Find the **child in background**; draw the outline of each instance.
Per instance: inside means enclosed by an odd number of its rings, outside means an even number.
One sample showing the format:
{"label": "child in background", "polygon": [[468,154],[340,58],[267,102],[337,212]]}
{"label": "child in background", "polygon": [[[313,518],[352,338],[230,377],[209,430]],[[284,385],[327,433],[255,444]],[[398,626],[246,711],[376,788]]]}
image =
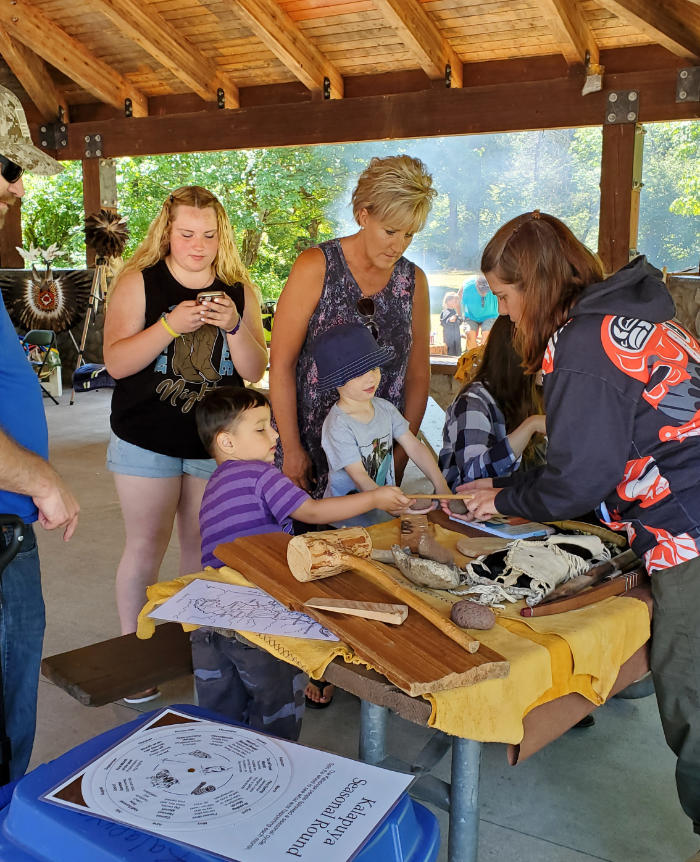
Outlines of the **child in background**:
{"label": "child in background", "polygon": [[[329,479],[325,497],[338,497],[358,491],[370,491],[394,482],[393,441],[402,446],[408,456],[432,482],[437,493],[451,493],[431,453],[409,430],[409,423],[391,403],[374,395],[380,381],[380,367],[393,357],[393,349],[379,346],[369,329],[359,323],[337,326],[323,332],[313,345],[313,353],[318,372],[318,385],[321,390],[337,389],[339,400],[331,409],[322,427],[322,445],[329,464]],[[366,526],[387,519],[382,513],[375,511],[352,518],[345,517],[333,521],[334,526]]]}
{"label": "child in background", "polygon": [[[273,463],[278,435],[272,426],[269,403],[263,394],[253,389],[222,387],[207,393],[197,408],[197,428],[205,448],[216,461],[217,467],[206,485],[200,512],[202,547],[202,566],[222,567],[212,552],[219,543],[232,541],[238,537],[269,532],[291,532],[291,517],[306,523],[320,524],[361,514],[377,507],[394,511],[403,510],[412,502],[395,487],[380,488],[346,498],[314,500],[278,470]],[[234,631],[201,627],[191,634],[194,675],[199,704],[249,726],[291,740],[298,739],[304,707],[305,676],[299,670],[256,647]]]}
{"label": "child in background", "polygon": [[[545,435],[545,417],[541,413],[541,400],[536,393],[533,376],[525,374],[513,345],[514,326],[508,317],[500,316],[493,325],[479,369],[464,386],[446,412],[442,449],[439,456],[439,466],[450,488],[456,491],[463,483],[481,478],[508,476],[519,468],[523,453],[532,448],[531,441],[535,434]],[[537,456],[533,451],[533,463]],[[540,453],[539,463],[544,461]]]}
{"label": "child in background", "polygon": [[446,346],[448,355],[458,356],[462,355],[461,328],[462,319],[459,315],[459,295],[454,291],[447,291],[444,295],[442,309],[440,317],[440,322],[443,332],[443,339]]}

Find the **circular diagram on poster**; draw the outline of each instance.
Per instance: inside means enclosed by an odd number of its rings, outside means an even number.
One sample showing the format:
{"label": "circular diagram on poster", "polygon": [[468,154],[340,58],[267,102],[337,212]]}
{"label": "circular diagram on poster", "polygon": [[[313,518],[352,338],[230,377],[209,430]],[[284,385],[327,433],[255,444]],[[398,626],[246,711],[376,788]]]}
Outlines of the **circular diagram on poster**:
{"label": "circular diagram on poster", "polygon": [[196,722],[153,728],[115,747],[108,758],[102,758],[85,772],[82,783],[83,798],[89,806],[108,817],[129,820],[145,827],[164,827],[187,830],[212,824],[219,826],[237,822],[259,813],[283,793],[291,781],[292,771],[287,754],[274,740],[241,728],[204,722]]}

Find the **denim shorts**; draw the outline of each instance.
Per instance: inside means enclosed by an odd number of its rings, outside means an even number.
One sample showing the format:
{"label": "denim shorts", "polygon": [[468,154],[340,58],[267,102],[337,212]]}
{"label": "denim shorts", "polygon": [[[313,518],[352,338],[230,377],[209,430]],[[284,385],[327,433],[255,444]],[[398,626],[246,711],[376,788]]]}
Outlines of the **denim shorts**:
{"label": "denim shorts", "polygon": [[472,319],[466,318],[463,321],[463,332],[478,332],[480,327],[482,332],[489,332],[491,329],[497,318],[488,318],[483,321],[476,321]]}
{"label": "denim shorts", "polygon": [[110,432],[110,439],[107,452],[107,468],[114,473],[150,478],[166,478],[177,477],[183,474],[189,474],[202,479],[208,480],[216,467],[215,459],[184,459],[160,454],[127,442]]}

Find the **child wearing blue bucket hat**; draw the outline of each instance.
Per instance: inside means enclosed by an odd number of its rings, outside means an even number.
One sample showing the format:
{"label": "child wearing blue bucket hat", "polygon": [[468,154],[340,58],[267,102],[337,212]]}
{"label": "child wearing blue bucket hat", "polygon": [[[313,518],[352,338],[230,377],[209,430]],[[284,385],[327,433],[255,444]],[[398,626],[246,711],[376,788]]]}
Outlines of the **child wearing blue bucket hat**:
{"label": "child wearing blue bucket hat", "polygon": [[[318,385],[321,390],[337,389],[339,400],[331,409],[322,427],[322,445],[328,461],[330,475],[325,496],[334,497],[394,484],[393,441],[401,445],[409,457],[432,483],[436,493],[452,494],[431,452],[409,431],[409,423],[389,401],[374,396],[380,381],[381,367],[393,357],[393,348],[379,345],[368,328],[359,322],[332,327],[321,334],[313,345],[313,353],[318,373]],[[338,522],[333,526],[365,526],[387,520],[387,514],[378,510]]]}

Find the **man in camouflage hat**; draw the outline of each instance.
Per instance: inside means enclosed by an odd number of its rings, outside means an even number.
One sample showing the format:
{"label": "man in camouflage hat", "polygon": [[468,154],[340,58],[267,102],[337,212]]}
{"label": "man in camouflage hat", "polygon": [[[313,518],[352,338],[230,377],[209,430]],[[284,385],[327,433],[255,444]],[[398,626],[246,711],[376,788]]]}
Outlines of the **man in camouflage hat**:
{"label": "man in camouflage hat", "polygon": [[[64,541],[70,539],[77,525],[79,505],[63,480],[48,462],[48,434],[39,381],[25,355],[0,295],[0,480],[0,512],[18,517],[24,524],[19,552],[0,574],[2,595],[0,606],[0,650],[4,650],[2,682],[7,734],[11,742],[10,779],[16,779],[26,772],[34,739],[38,681],[44,630],[44,606],[41,588],[39,559],[32,523],[36,521],[45,529],[64,528]],[[24,196],[23,171],[47,175],[58,173],[62,167],[32,144],[25,115],[18,98],[7,89],[0,87],[0,228],[4,223],[8,209]],[[0,515],[0,555],[10,545],[13,529],[3,525]],[[0,754],[0,765],[7,762]]]}

